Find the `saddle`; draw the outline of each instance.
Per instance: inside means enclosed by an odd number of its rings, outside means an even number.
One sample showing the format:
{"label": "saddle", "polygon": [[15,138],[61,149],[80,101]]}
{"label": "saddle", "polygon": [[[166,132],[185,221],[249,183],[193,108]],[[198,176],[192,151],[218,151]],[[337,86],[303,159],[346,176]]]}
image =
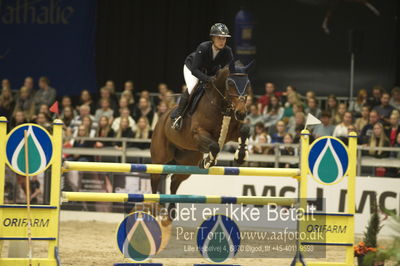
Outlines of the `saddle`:
{"label": "saddle", "polygon": [[189,116],[193,115],[196,110],[197,106],[205,92],[206,87],[205,89],[206,84],[204,83],[199,83],[199,84],[193,93],[190,97],[189,102],[184,112],[184,116],[187,114],[191,115]]}

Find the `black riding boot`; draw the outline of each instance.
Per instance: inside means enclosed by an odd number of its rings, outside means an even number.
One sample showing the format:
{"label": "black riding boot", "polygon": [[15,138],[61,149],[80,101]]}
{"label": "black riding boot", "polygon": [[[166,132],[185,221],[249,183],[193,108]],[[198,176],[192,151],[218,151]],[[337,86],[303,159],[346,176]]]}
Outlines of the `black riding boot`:
{"label": "black riding boot", "polygon": [[187,90],[181,95],[181,97],[179,101],[178,107],[171,113],[172,125],[171,127],[176,130],[180,130],[182,126],[183,122],[184,111],[186,110],[187,104],[189,100],[189,94]]}

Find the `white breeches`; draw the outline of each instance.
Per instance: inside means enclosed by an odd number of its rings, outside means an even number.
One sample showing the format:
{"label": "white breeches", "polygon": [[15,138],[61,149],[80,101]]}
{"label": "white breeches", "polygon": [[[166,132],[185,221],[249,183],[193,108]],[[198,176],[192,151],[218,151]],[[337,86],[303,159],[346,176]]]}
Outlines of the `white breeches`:
{"label": "white breeches", "polygon": [[184,65],[183,70],[184,77],[185,81],[188,91],[189,94],[191,94],[193,90],[199,81],[197,77],[193,76],[191,72],[187,67],[188,66]]}

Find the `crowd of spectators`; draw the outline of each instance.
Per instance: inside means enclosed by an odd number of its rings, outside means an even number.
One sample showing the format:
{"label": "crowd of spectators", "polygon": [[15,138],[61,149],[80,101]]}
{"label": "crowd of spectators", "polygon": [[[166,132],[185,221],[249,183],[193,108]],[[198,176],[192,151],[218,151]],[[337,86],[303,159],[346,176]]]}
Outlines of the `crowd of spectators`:
{"label": "crowd of spectators", "polygon": [[[81,91],[79,98],[75,99],[67,95],[57,95],[57,90],[50,86],[50,80],[46,77],[41,77],[38,81],[38,89],[35,90],[33,77],[26,77],[22,87],[17,91],[13,91],[8,79],[2,79],[0,98],[0,116],[6,116],[9,121],[9,129],[28,122],[36,123],[51,131],[51,122],[58,116],[50,111],[51,107],[58,98],[59,102],[59,117],[64,123],[64,134],[66,141],[64,145],[68,147],[91,147],[100,148],[109,146],[121,150],[121,142],[115,141],[101,141],[75,140],[76,137],[102,137],[135,139],[139,142],[128,142],[126,147],[135,147],[141,149],[149,148],[150,143],[146,141],[140,142],[140,140],[147,140],[151,139],[152,132],[159,118],[167,109],[175,104],[172,93],[164,82],[158,85],[159,94],[157,99],[151,99],[148,91],[145,90],[136,95],[133,81],[126,81],[123,88],[118,92],[113,81],[107,81],[100,90],[98,97],[86,90]],[[68,158],[74,160],[88,160],[93,158],[76,155]]]}
{"label": "crowd of spectators", "polygon": [[[265,94],[257,99],[250,97],[247,104],[250,111],[245,121],[251,126],[251,139],[253,144],[250,148],[254,154],[273,154],[277,150],[259,144],[272,143],[298,143],[300,130],[304,129],[307,115],[311,114],[321,120],[321,124],[309,127],[313,138],[324,136],[333,136],[342,140],[346,143],[349,132],[356,132],[359,137],[358,143],[372,149],[367,149],[363,154],[379,158],[395,157],[400,159],[400,152],[391,152],[373,149],[377,147],[400,147],[400,131],[399,127],[400,119],[400,87],[395,87],[389,91],[380,86],[373,87],[370,96],[365,89],[360,89],[353,103],[339,102],[335,95],[329,95],[326,100],[325,107],[319,107],[315,92],[309,91],[304,95],[299,94],[294,86],[287,86],[285,92],[276,91],[274,83],[265,83]],[[281,156],[298,152],[289,147],[280,149]],[[398,170],[393,173],[392,169],[386,169],[387,174],[399,176]]]}
{"label": "crowd of spectators", "polygon": [[[158,97],[152,99],[148,91],[136,92],[133,81],[126,81],[122,89],[117,90],[113,81],[107,81],[99,92],[98,97],[94,97],[88,90],[82,90],[79,97],[75,99],[65,95],[57,95],[56,89],[52,88],[48,78],[42,76],[38,81],[38,87],[36,91],[33,78],[27,77],[17,93],[12,92],[10,82],[6,79],[2,80],[0,98],[0,115],[5,115],[9,120],[10,129],[25,122],[34,122],[50,130],[50,122],[56,117],[48,109],[58,98],[60,102],[60,117],[63,121],[66,139],[72,139],[65,146],[102,148],[110,145],[121,150],[121,143],[110,141],[90,141],[84,140],[74,141],[74,137],[102,137],[127,138],[141,140],[149,140],[159,117],[175,104],[175,99],[165,83],[158,84]],[[307,116],[311,114],[321,120],[321,124],[309,128],[314,139],[323,136],[332,136],[342,139],[346,144],[349,131],[358,132],[359,144],[369,147],[400,147],[399,113],[400,109],[400,87],[395,87],[389,91],[380,86],[373,87],[370,94],[364,89],[359,90],[353,102],[339,102],[335,95],[329,95],[323,105],[319,104],[314,91],[308,91],[305,95],[301,95],[294,86],[288,85],[284,91],[278,91],[273,83],[269,82],[265,84],[265,94],[259,97],[249,96],[247,100],[248,114],[245,121],[251,126],[251,138],[250,151],[255,154],[275,154],[277,150],[262,144],[280,143],[285,144],[299,143],[299,132],[304,128]],[[393,157],[400,158],[400,153],[369,149],[364,154],[380,158]],[[298,153],[297,149],[289,145],[283,145],[279,150],[280,155],[294,155]],[[148,142],[138,143],[128,142],[128,147],[136,147],[144,150],[150,146]],[[74,156],[74,160],[89,160],[87,157]],[[394,175],[400,175],[397,171]]]}

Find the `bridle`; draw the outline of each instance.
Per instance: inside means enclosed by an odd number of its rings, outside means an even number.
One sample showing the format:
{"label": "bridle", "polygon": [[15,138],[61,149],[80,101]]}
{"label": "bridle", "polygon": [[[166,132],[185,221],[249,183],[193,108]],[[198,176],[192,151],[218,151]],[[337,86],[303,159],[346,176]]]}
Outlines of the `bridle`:
{"label": "bridle", "polygon": [[[211,82],[212,87],[214,88],[221,97],[223,102],[222,114],[230,116],[233,115],[236,120],[240,122],[244,122],[244,119],[239,119],[237,116],[237,110],[236,110],[234,105],[232,99],[237,98],[241,102],[246,102],[248,97],[247,92],[247,87],[249,83],[248,75],[244,73],[230,73],[225,82],[225,89],[223,93],[215,86],[214,82]],[[246,77],[246,82],[243,86],[242,91],[238,88],[238,85],[235,80],[234,77]],[[233,94],[229,92],[229,82],[232,82],[238,93],[239,94]]]}

